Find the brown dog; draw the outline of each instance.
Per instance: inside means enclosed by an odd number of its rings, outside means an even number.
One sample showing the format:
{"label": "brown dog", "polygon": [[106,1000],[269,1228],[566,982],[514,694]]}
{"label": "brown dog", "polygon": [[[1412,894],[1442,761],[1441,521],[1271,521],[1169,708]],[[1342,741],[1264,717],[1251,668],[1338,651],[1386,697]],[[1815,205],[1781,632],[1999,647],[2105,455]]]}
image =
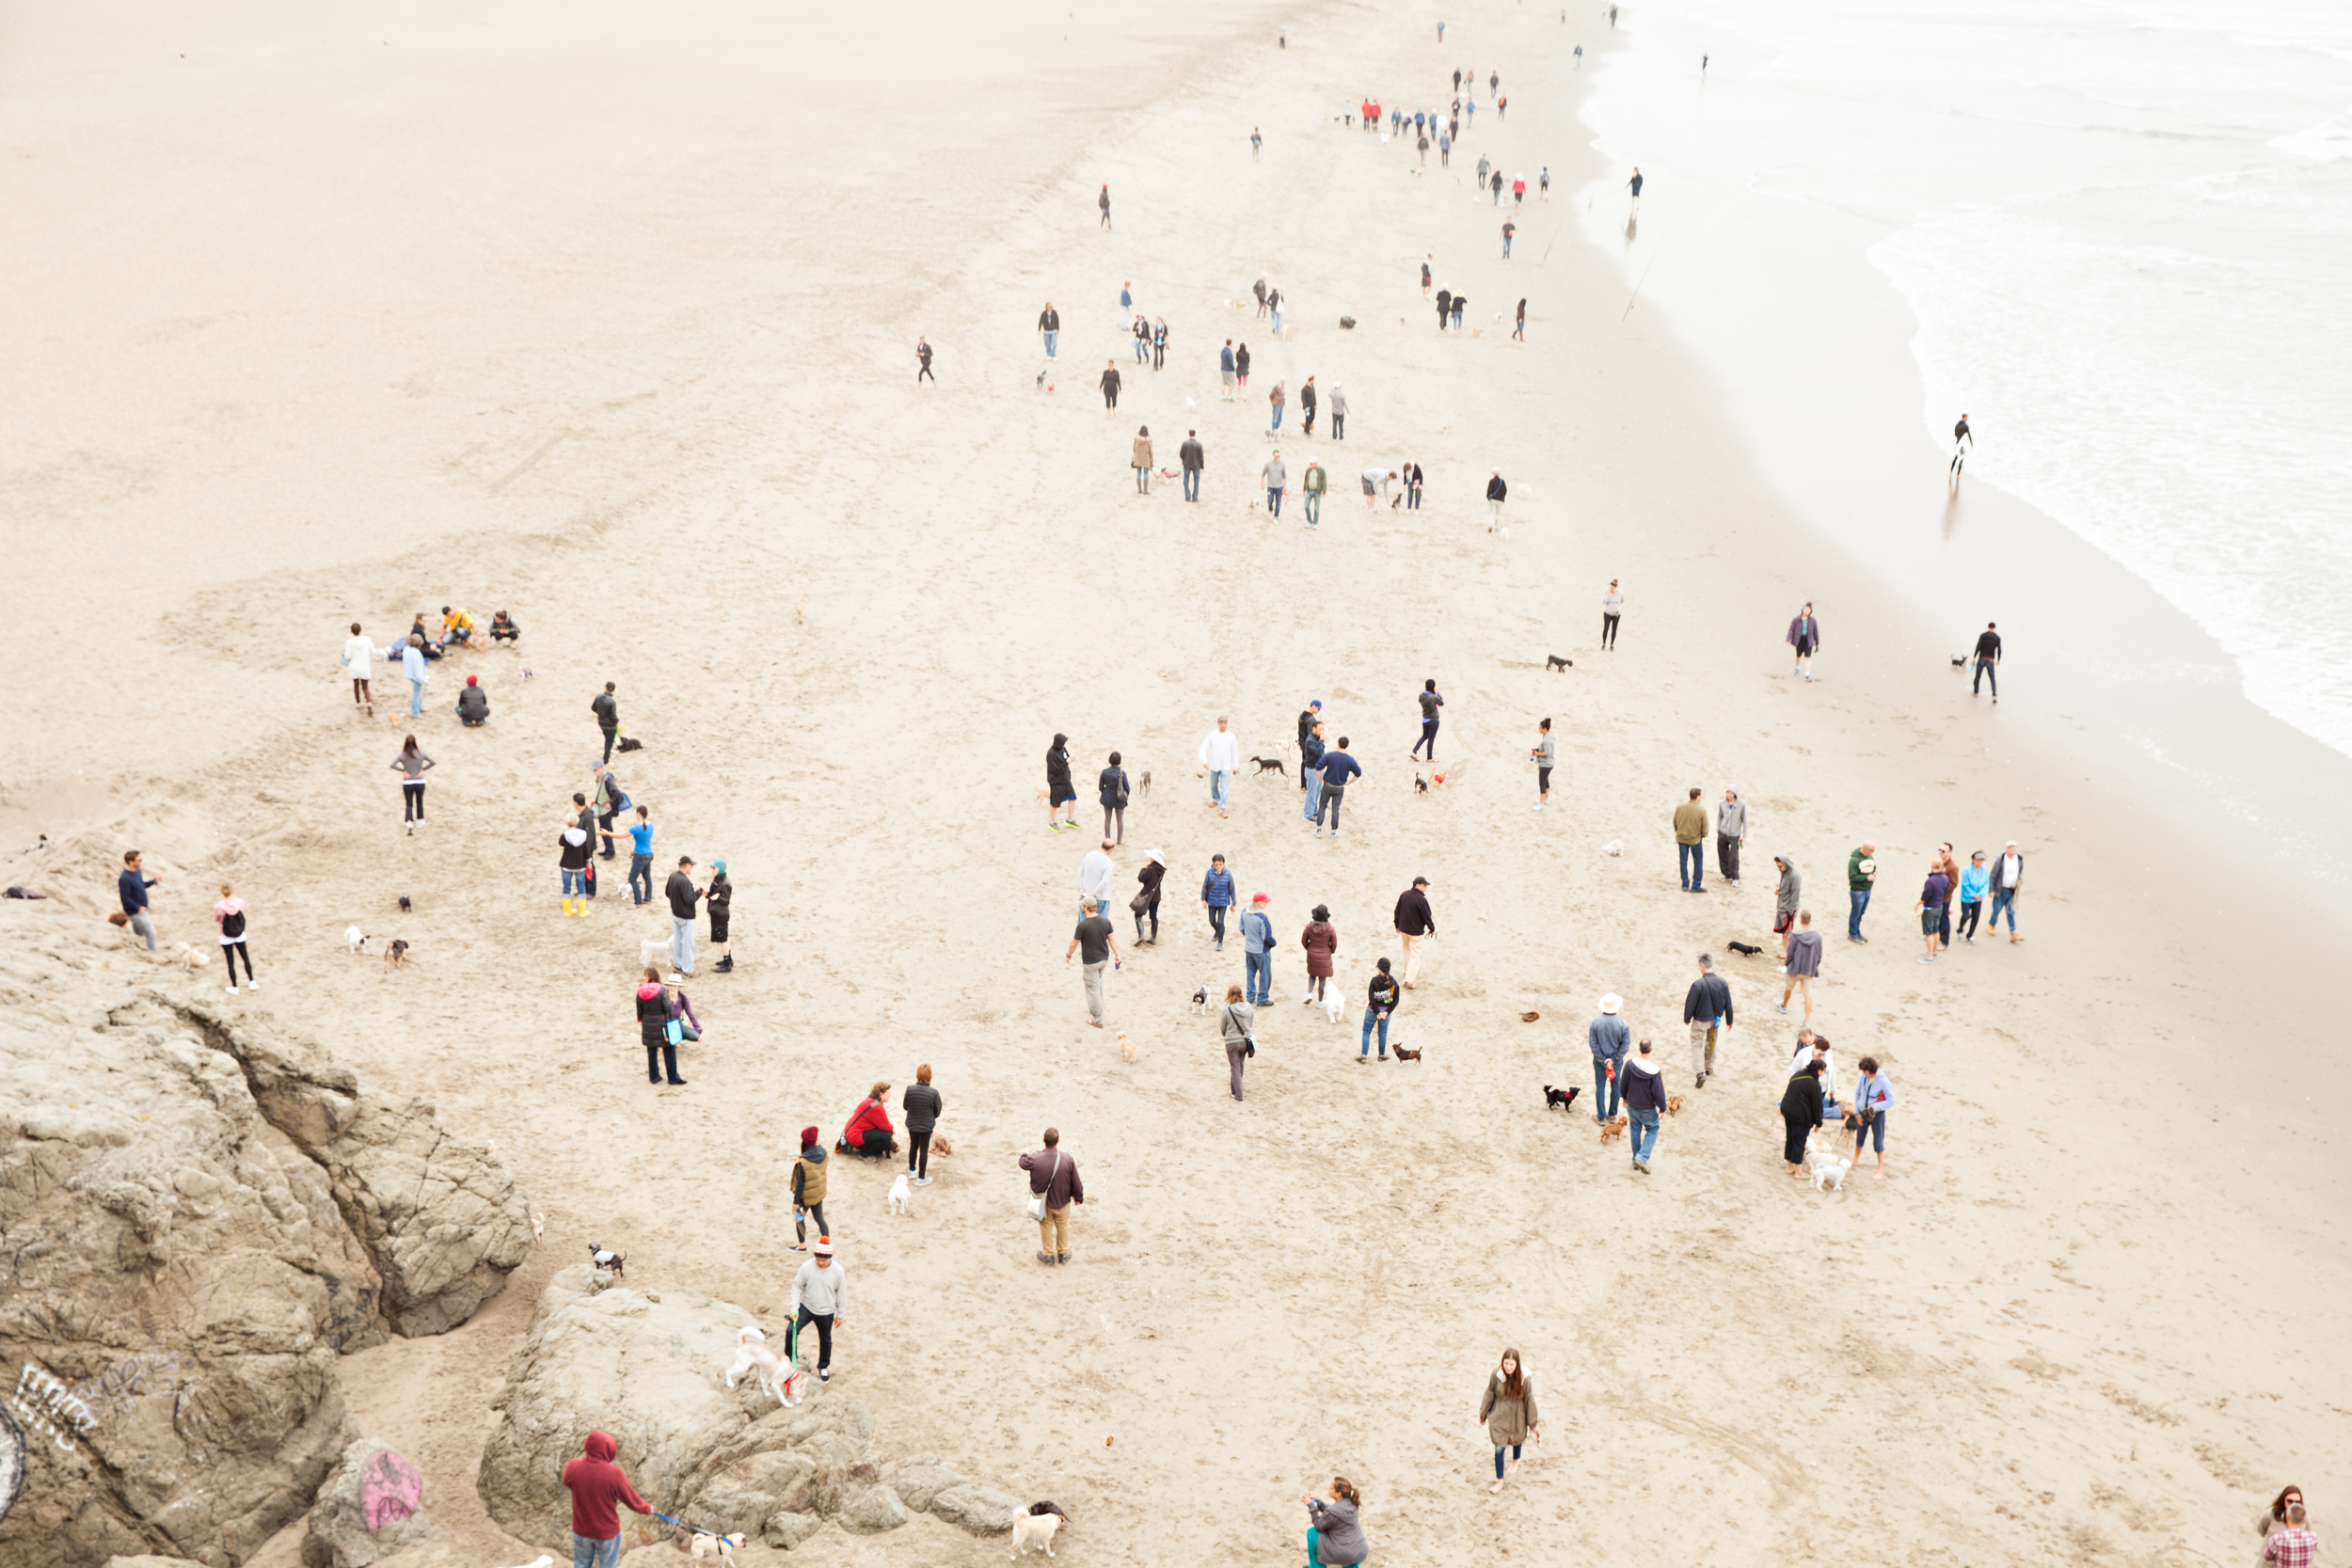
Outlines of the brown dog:
{"label": "brown dog", "polygon": [[1422,1061],[1423,1050],[1407,1050],[1399,1045],[1392,1044],[1391,1051],[1398,1063]]}
{"label": "brown dog", "polygon": [[1683,1103],[1683,1096],[1671,1096],[1666,1102],[1666,1111],[1669,1116],[1677,1114]]}
{"label": "brown dog", "polygon": [[1621,1115],[1606,1123],[1600,1128],[1600,1139],[1604,1146],[1612,1141],[1623,1136],[1629,1119],[1627,1116]]}

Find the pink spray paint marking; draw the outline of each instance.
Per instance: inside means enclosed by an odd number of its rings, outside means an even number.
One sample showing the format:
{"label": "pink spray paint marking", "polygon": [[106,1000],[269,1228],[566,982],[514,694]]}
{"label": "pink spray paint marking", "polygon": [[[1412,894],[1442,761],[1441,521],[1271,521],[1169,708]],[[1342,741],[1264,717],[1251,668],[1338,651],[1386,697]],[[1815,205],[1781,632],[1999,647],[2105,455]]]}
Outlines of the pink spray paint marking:
{"label": "pink spray paint marking", "polygon": [[415,1467],[395,1452],[385,1449],[371,1455],[362,1469],[360,1499],[367,1529],[374,1531],[406,1519],[418,1511],[421,1497],[421,1477]]}

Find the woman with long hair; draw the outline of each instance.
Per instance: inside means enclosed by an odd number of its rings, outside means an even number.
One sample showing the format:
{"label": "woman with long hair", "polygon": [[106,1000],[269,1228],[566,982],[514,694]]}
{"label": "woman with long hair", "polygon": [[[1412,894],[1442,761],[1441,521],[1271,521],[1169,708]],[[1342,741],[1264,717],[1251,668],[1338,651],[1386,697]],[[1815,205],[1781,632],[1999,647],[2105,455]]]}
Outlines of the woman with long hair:
{"label": "woman with long hair", "polygon": [[1311,1522],[1307,1540],[1310,1568],[1348,1568],[1365,1561],[1369,1554],[1359,1521],[1362,1495],[1345,1477],[1333,1477],[1328,1501],[1306,1493],[1301,1498],[1310,1511]]}
{"label": "woman with long hair", "polygon": [[224,881],[220,886],[220,901],[214,907],[213,913],[228,973],[228,992],[232,995],[238,993],[237,966],[239,958],[243,958],[248,990],[258,990],[258,982],[254,976],[246,937],[246,912],[245,902],[234,895],[231,884]]}
{"label": "woman with long hair", "polygon": [[1523,1444],[1531,1438],[1540,1444],[1539,1418],[1533,1388],[1517,1350],[1506,1348],[1502,1353],[1499,1368],[1490,1376],[1481,1402],[1479,1422],[1486,1427],[1494,1450],[1495,1480],[1489,1491],[1498,1494],[1503,1490],[1506,1475],[1518,1468]]}
{"label": "woman with long hair", "polygon": [[412,835],[416,826],[423,822],[425,815],[425,781],[422,773],[436,765],[434,759],[421,752],[415,735],[411,734],[405,736],[402,750],[389,766],[403,774],[404,817],[407,832]]}

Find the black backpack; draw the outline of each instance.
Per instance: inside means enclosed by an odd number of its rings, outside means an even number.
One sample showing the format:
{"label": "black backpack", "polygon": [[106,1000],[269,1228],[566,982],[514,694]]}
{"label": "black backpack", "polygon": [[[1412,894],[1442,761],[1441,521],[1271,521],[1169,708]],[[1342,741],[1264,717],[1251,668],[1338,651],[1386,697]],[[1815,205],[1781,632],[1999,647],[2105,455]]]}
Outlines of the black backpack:
{"label": "black backpack", "polygon": [[221,933],[224,939],[234,940],[243,939],[246,929],[246,917],[243,910],[229,911],[223,918],[221,925]]}

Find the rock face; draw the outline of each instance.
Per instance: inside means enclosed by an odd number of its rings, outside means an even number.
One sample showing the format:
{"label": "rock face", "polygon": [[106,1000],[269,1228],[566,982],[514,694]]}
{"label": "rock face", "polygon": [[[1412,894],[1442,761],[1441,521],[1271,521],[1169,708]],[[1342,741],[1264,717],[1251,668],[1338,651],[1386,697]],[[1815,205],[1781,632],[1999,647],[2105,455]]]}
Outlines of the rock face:
{"label": "rock face", "polygon": [[302,1552],[305,1568],[362,1568],[426,1539],[432,1529],[423,1506],[421,1478],[414,1466],[380,1439],[363,1438],[350,1445],[319,1493],[310,1513]]}
{"label": "rock face", "polygon": [[[336,1364],[340,1353],[382,1341],[387,1329],[379,1257],[345,1212],[406,1212],[419,1184],[380,1195],[366,1183],[400,1167],[354,1156],[330,1168],[279,1127],[256,1097],[246,1064],[220,1041],[244,1042],[248,1025],[204,1018],[148,964],[64,937],[38,904],[0,911],[0,1237],[11,1265],[0,1277],[0,1374],[16,1384],[9,1405],[26,1433],[30,1457],[24,1493],[0,1527],[0,1568],[95,1568],[112,1557],[174,1553],[214,1568],[231,1568],[304,1511],[352,1439]],[[459,1302],[474,1290],[470,1265],[452,1280]],[[383,1247],[410,1283],[421,1277],[392,1245]],[[481,1245],[479,1258],[506,1256],[499,1241]],[[346,1099],[364,1108],[368,1092],[355,1085]]]}
{"label": "rock face", "polygon": [[[1008,1532],[1019,1506],[1006,1495],[977,1487],[927,1454],[888,1473],[873,1448],[874,1423],[864,1403],[817,1395],[800,1406],[781,1407],[748,1379],[730,1392],[723,1383],[739,1329],[755,1319],[742,1307],[691,1292],[632,1289],[583,1263],[560,1272],[542,1291],[528,1339],[510,1374],[503,1420],[485,1449],[477,1484],[491,1517],[517,1538],[556,1551],[569,1547],[569,1499],[559,1476],[593,1430],[605,1430],[618,1443],[618,1461],[647,1502],[698,1528],[762,1536],[774,1547],[795,1546],[829,1520],[856,1534],[894,1529],[923,1507],[979,1535]],[[660,1541],[669,1527],[624,1513],[624,1548]]]}

